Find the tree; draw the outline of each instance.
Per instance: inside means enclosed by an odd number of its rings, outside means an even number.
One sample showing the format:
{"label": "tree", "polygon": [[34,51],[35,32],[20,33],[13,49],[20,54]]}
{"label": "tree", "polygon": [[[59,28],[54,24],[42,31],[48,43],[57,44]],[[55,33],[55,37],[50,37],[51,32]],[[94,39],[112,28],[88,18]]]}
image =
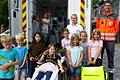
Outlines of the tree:
{"label": "tree", "polygon": [[0,0],[0,26],[3,25],[5,26],[3,27],[7,27],[8,25],[8,0]]}

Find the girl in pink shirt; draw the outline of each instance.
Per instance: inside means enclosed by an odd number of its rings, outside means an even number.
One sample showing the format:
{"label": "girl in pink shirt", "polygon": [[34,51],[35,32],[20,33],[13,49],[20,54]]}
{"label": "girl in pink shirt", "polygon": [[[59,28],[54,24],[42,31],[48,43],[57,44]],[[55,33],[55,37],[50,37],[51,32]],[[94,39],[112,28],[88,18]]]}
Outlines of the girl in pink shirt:
{"label": "girl in pink shirt", "polygon": [[88,43],[88,65],[101,66],[102,64],[101,56],[101,52],[103,45],[103,41],[101,39],[101,34],[99,30],[100,29],[94,29],[92,33],[91,38]]}
{"label": "girl in pink shirt", "polygon": [[69,36],[69,32],[67,28],[65,28],[63,32],[63,36],[65,37],[61,40],[61,45],[63,49],[68,47],[69,45],[70,47],[70,41]]}
{"label": "girl in pink shirt", "polygon": [[66,27],[63,31],[63,36],[65,37],[61,40],[61,44],[62,48],[65,52],[65,56],[67,57],[67,55],[66,50],[69,45],[70,47],[70,41],[71,41],[69,37],[69,31]]}
{"label": "girl in pink shirt", "polygon": [[[66,50],[69,45],[70,47],[70,40],[69,35],[69,31],[66,27],[63,31],[63,37],[64,37],[61,41],[61,45],[63,50],[65,51],[63,52],[65,55],[64,59],[66,67],[68,67],[69,66],[68,61],[68,55]],[[63,59],[62,57],[61,61]]]}

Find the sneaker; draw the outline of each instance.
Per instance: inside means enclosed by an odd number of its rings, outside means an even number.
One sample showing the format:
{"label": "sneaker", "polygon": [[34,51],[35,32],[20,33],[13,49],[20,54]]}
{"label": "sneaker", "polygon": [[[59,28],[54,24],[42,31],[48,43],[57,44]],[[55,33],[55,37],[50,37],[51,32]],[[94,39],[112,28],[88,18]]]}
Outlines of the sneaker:
{"label": "sneaker", "polygon": [[115,69],[113,69],[107,68],[107,70],[106,68],[107,72],[112,73],[114,73]]}

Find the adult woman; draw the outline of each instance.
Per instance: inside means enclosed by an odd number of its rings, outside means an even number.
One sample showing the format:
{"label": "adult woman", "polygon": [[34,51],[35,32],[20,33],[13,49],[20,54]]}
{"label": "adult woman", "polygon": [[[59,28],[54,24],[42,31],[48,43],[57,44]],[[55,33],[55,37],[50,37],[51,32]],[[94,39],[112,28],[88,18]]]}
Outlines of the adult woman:
{"label": "adult woman", "polygon": [[69,33],[69,37],[70,39],[73,34],[78,34],[79,36],[80,32],[84,29],[83,28],[78,22],[78,18],[76,14],[72,14],[71,18],[71,22],[73,22],[67,26],[68,31],[69,29],[70,35]]}

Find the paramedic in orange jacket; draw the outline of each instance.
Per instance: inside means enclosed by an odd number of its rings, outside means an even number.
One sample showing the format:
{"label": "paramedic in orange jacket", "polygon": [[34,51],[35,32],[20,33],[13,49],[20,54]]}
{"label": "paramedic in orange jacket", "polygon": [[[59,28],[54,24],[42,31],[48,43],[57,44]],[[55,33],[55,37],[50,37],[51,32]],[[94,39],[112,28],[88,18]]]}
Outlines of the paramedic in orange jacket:
{"label": "paramedic in orange jacket", "polygon": [[96,23],[96,27],[100,30],[101,34],[101,37],[103,41],[103,48],[101,57],[102,56],[103,58],[104,49],[106,49],[108,60],[108,68],[109,76],[109,80],[113,80],[114,65],[114,57],[115,43],[115,38],[117,33],[119,29],[118,16],[114,13],[112,11],[112,4],[109,2],[105,2],[104,5],[104,9],[103,13],[98,15],[97,18]]}

